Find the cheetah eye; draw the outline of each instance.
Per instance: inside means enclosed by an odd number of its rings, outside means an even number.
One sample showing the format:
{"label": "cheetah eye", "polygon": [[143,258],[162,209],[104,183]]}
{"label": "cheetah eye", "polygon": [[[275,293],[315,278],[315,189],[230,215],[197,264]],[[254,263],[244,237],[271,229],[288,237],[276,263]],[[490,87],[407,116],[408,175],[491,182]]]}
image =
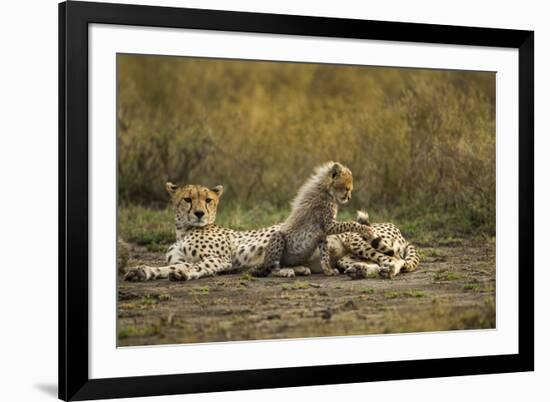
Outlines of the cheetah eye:
{"label": "cheetah eye", "polygon": [[191,203],[192,199],[191,201],[191,198],[187,197],[183,199],[185,200],[184,201],[188,203]]}
{"label": "cheetah eye", "polygon": [[208,205],[212,200],[211,198],[210,198],[208,198],[205,200]]}

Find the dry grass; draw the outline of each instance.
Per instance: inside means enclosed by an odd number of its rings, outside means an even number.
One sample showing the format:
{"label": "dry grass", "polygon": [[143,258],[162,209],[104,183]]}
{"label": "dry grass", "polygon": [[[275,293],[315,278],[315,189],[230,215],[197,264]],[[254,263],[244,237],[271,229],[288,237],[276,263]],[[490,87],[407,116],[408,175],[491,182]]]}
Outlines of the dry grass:
{"label": "dry grass", "polygon": [[[490,73],[233,61],[165,57],[119,56],[119,100],[118,107],[119,147],[119,198],[122,204],[165,205],[164,182],[168,180],[181,183],[222,184],[227,188],[225,198],[248,216],[256,214],[258,224],[265,215],[285,211],[296,190],[315,165],[331,159],[346,163],[354,173],[356,187],[351,207],[380,211],[401,206],[413,209],[440,211],[459,211],[471,226],[490,232],[494,230],[495,210],[495,75]],[[232,206],[232,226],[239,225],[239,210]]]}

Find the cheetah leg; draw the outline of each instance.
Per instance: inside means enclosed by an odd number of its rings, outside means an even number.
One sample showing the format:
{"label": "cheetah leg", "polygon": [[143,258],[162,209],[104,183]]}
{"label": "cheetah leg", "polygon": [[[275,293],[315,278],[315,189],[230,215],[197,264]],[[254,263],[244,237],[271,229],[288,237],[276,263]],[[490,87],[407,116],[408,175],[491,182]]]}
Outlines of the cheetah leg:
{"label": "cheetah leg", "polygon": [[202,277],[213,276],[218,273],[232,269],[232,265],[231,261],[214,256],[205,256],[203,260],[197,263],[178,263],[170,266],[170,271],[168,278],[172,281],[182,281],[195,280]]}
{"label": "cheetah leg", "polygon": [[365,260],[353,256],[349,256],[345,256],[338,260],[337,266],[344,271],[344,273],[353,279],[360,279],[378,277],[382,268],[378,264],[366,262]]}
{"label": "cheetah leg", "polygon": [[368,257],[369,259],[376,263],[381,267],[380,272],[380,276],[390,279],[398,275],[405,264],[405,260],[401,259],[402,258],[391,257],[377,251],[375,251],[374,254],[371,252]]}
{"label": "cheetah leg", "polygon": [[185,262],[185,257],[177,243],[174,243],[169,247],[165,256],[165,257],[167,264],[174,264],[180,262]]}
{"label": "cheetah leg", "polygon": [[[153,267],[145,265],[140,265],[135,267],[129,268],[124,276],[124,280],[134,282],[155,280],[168,278],[169,274],[170,274],[172,265],[157,267]],[[176,242],[169,247],[165,256],[167,264],[178,263],[184,263],[184,257],[179,248]]]}
{"label": "cheetah leg", "polygon": [[339,222],[334,220],[326,224],[325,231],[326,235],[335,235],[344,233],[349,232],[357,233],[363,236],[372,240],[377,237],[377,236],[374,230],[370,225],[366,225],[351,221],[345,222]]}
{"label": "cheetah leg", "polygon": [[330,276],[338,275],[339,273],[338,269],[334,269],[331,265],[330,260],[330,256],[328,247],[328,243],[325,238],[325,240],[319,242],[320,263],[322,270],[325,275]]}
{"label": "cheetah leg", "polygon": [[388,278],[392,278],[399,273],[405,264],[405,261],[399,257],[390,256],[379,251],[363,241],[352,241],[347,245],[352,256],[359,258],[362,257],[362,261],[373,262],[379,265],[381,269],[380,272],[380,276]]}
{"label": "cheetah leg", "polygon": [[310,268],[303,266],[294,266],[296,267],[275,269],[271,272],[270,276],[277,277],[292,278],[296,276],[308,276],[312,274]]}
{"label": "cheetah leg", "polygon": [[137,282],[154,280],[161,279],[166,279],[171,271],[170,266],[156,267],[152,267],[145,265],[139,265],[139,266],[128,269],[124,277],[125,281]]}
{"label": "cheetah leg", "polygon": [[263,264],[259,266],[253,268],[249,271],[253,276],[258,277],[264,277],[270,274],[274,270],[280,270],[280,263],[283,253],[285,245],[285,241],[283,233],[277,230],[271,237],[266,248],[264,260]]}
{"label": "cheetah leg", "polygon": [[368,243],[376,249],[387,250],[393,249],[387,244],[370,225],[360,223],[351,221],[345,222],[339,222],[334,220],[327,224],[325,229],[326,235],[335,235],[349,232],[358,234]]}
{"label": "cheetah leg", "polygon": [[296,275],[299,276],[310,276],[311,274],[311,270],[309,267],[301,266],[297,266],[292,268]]}

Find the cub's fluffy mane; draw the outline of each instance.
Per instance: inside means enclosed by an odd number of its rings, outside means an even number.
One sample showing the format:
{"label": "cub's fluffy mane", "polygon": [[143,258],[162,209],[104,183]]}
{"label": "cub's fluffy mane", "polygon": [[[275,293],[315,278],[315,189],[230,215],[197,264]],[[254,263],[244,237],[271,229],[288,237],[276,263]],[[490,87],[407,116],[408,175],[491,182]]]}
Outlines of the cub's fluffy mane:
{"label": "cub's fluffy mane", "polygon": [[291,207],[292,211],[298,210],[309,207],[311,206],[312,202],[318,200],[320,195],[325,194],[325,190],[327,189],[329,172],[336,163],[331,161],[317,167],[316,167],[313,173],[309,178],[299,189],[296,196],[291,203]]}

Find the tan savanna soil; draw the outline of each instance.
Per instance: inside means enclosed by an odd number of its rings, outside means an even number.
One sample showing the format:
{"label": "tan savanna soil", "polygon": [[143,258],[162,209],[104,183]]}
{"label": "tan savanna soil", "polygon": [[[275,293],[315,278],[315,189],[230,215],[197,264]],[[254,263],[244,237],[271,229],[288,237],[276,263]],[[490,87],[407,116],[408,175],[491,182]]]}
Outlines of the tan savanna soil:
{"label": "tan savanna soil", "polygon": [[[320,275],[290,279],[278,278],[252,278],[247,273],[230,274],[188,282],[171,282],[167,280],[138,283],[125,282],[119,276],[118,299],[118,346],[186,343],[347,335],[490,328],[495,328],[495,240],[462,239],[453,244],[434,248],[418,247],[422,259],[418,271],[398,276],[392,280],[378,279],[351,280],[347,276],[327,277]],[[163,254],[148,252],[145,248],[132,245],[130,255],[130,265],[140,262],[153,265],[163,265]]]}

